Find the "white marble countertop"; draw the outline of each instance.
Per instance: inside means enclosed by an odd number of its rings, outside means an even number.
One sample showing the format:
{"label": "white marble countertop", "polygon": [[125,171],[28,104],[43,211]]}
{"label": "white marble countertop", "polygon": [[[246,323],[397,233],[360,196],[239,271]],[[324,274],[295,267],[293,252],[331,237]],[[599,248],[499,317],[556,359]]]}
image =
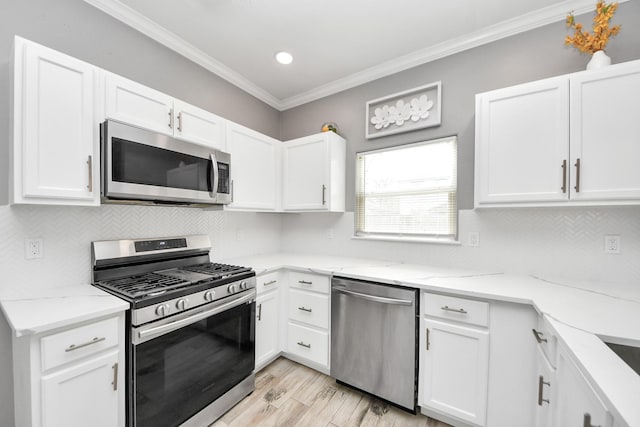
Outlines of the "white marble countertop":
{"label": "white marble countertop", "polygon": [[429,291],[462,295],[475,298],[505,301],[532,305],[536,310],[549,318],[576,361],[580,365],[617,419],[623,420],[630,427],[640,426],[640,377],[604,344],[603,340],[640,347],[640,285],[578,281],[530,276],[505,274],[489,271],[483,272],[353,258],[279,253],[230,259],[225,262],[253,267],[258,275],[282,268],[343,276],[353,278],[413,287]]}
{"label": "white marble countertop", "polygon": [[13,332],[16,337],[44,332],[99,317],[124,311],[130,307],[128,303],[101,290],[89,284],[66,286],[52,288],[24,287],[15,287],[9,290],[4,290],[0,295],[0,306]]}

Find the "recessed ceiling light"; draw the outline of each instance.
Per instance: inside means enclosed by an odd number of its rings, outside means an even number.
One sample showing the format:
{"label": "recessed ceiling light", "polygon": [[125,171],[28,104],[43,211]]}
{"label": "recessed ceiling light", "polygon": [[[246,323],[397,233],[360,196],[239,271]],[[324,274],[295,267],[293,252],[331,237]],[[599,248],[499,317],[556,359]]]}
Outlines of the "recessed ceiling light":
{"label": "recessed ceiling light", "polygon": [[277,61],[281,64],[287,65],[292,63],[293,59],[293,56],[289,53],[284,51],[280,51],[275,54],[275,57]]}

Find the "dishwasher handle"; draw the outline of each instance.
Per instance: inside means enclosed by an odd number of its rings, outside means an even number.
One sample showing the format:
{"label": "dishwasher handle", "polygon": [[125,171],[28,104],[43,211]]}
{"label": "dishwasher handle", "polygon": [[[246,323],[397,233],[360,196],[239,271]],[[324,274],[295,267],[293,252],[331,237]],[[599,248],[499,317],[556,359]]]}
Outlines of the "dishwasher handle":
{"label": "dishwasher handle", "polygon": [[398,299],[378,296],[357,292],[349,290],[343,287],[333,287],[334,291],[359,298],[375,302],[387,304],[401,305],[405,305],[409,306],[413,305],[413,300]]}

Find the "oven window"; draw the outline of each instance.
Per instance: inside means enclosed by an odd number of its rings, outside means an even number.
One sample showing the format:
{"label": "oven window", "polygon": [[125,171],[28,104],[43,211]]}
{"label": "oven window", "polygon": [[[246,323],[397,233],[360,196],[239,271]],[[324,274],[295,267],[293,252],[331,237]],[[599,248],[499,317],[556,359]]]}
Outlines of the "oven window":
{"label": "oven window", "polygon": [[128,183],[194,190],[207,192],[211,192],[211,183],[209,178],[211,173],[211,163],[208,159],[137,143],[113,137],[112,142],[112,177],[113,181]]}
{"label": "oven window", "polygon": [[255,303],[245,304],[138,345],[134,346],[135,402],[136,427],[175,426],[181,424],[251,374],[254,368],[254,325]]}

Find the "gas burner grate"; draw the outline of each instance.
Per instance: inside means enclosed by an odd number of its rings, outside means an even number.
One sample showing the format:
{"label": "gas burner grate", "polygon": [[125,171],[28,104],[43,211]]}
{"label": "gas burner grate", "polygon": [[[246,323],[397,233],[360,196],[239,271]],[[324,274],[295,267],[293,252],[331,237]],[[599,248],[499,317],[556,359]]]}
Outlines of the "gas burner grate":
{"label": "gas burner grate", "polygon": [[156,293],[164,293],[169,289],[181,287],[189,284],[190,282],[182,280],[178,278],[170,277],[154,273],[143,274],[99,282],[100,285],[133,298],[137,298]]}
{"label": "gas burner grate", "polygon": [[251,271],[251,269],[249,268],[231,265],[215,263],[204,263],[191,266],[183,267],[184,270],[205,274],[211,275],[217,278],[224,278],[232,276],[238,274]]}

